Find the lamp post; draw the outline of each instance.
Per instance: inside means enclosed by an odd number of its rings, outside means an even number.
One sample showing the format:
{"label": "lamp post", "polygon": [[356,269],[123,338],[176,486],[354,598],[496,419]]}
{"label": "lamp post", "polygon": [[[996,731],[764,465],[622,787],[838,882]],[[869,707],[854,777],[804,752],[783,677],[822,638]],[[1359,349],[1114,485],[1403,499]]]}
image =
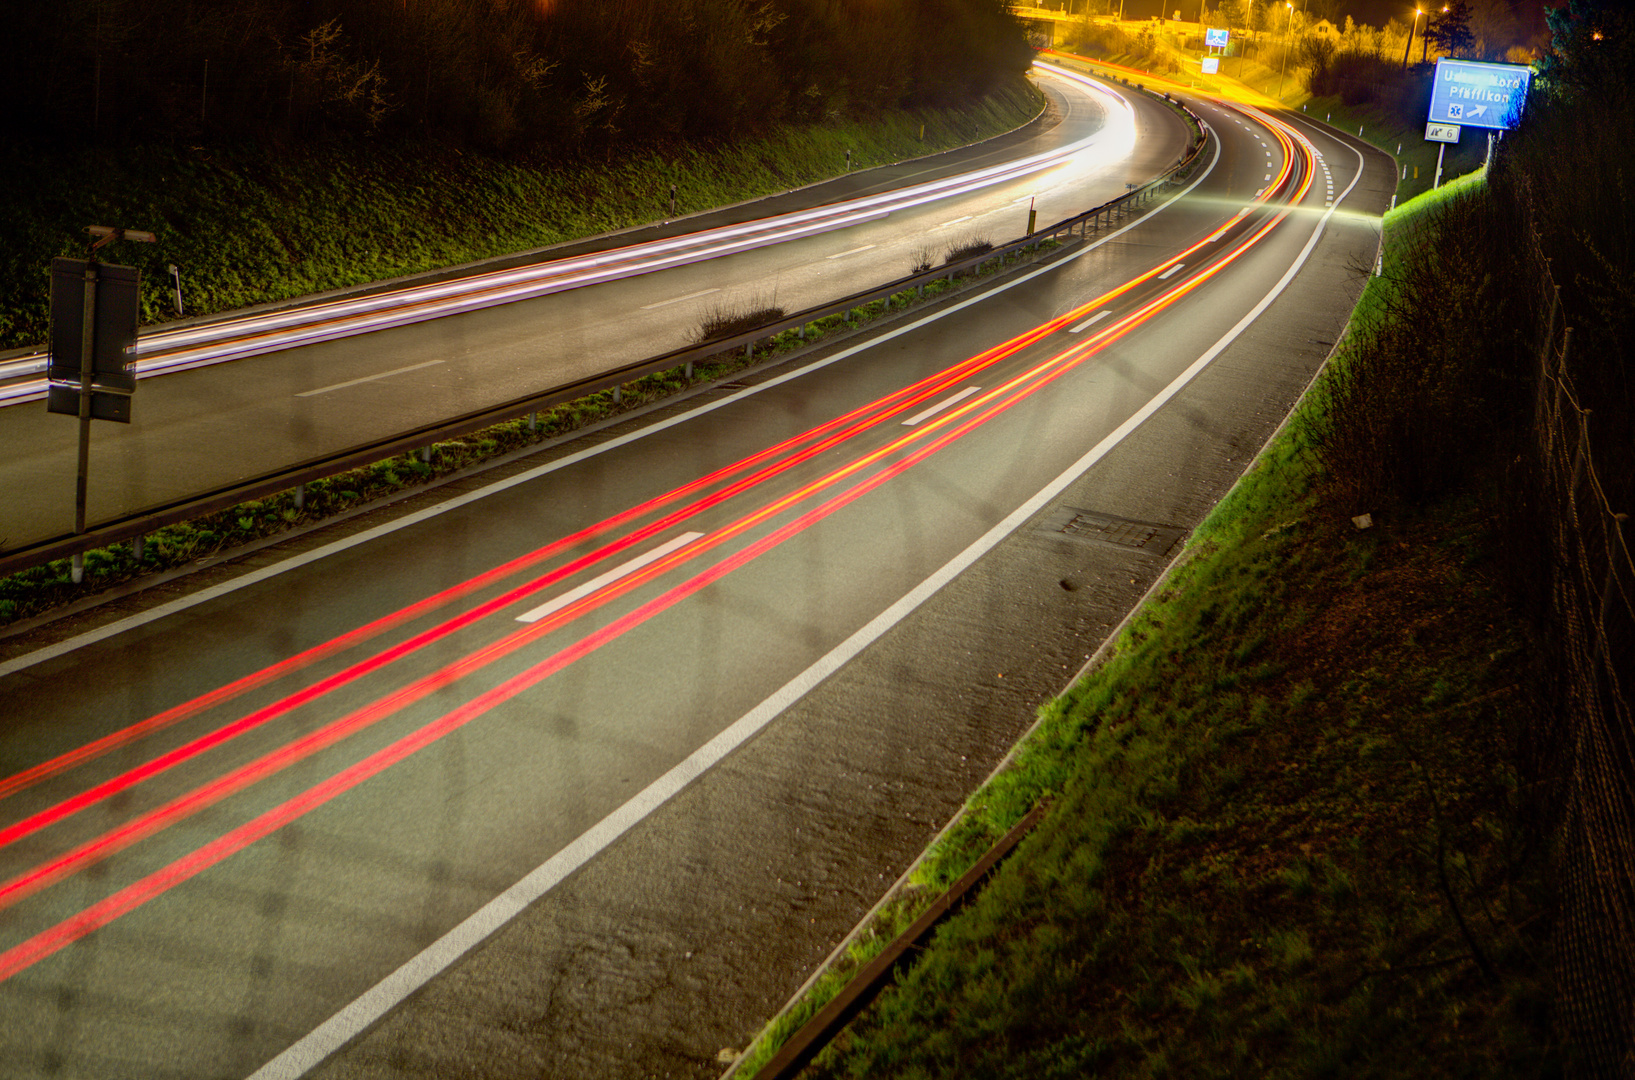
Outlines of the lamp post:
{"label": "lamp post", "polygon": [[[1421,63],[1423,64],[1427,61],[1428,43],[1428,34],[1429,28],[1427,19],[1427,30],[1422,36],[1422,54]],[[1447,13],[1449,9],[1446,4],[1441,9],[1443,14]]]}
{"label": "lamp post", "polygon": [[1287,0],[1285,5],[1288,9],[1288,21],[1286,25],[1286,43],[1280,67],[1279,92],[1277,96],[1280,101],[1284,84],[1289,46],[1292,42],[1292,16],[1294,8],[1291,0]]}
{"label": "lamp post", "polygon": [[1406,65],[1411,47],[1411,42],[1416,28],[1419,17],[1423,12],[1416,7],[1414,20],[1410,25],[1409,33],[1405,47],[1402,69],[1405,73]]}

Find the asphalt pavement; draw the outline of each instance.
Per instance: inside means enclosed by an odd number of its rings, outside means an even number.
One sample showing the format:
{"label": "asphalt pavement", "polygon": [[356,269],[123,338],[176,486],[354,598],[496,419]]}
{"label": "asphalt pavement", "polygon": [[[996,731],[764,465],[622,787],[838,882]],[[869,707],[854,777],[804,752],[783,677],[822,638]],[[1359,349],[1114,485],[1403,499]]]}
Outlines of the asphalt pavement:
{"label": "asphalt pavement", "polygon": [[[1370,261],[1392,179],[1386,158],[1308,128],[1321,158],[1307,165],[1260,125],[1206,112],[1223,138],[1195,192],[1143,221],[973,295],[914,312],[844,347],[675,405],[297,544],[120,610],[135,617],[165,599],[178,609],[27,666],[0,665],[9,721],[0,733],[0,793],[0,1010],[8,1020],[0,1076],[239,1075],[404,1076],[714,1076],[909,862],[1143,591],[1276,425],[1329,350],[1359,288],[1348,267]],[[1238,212],[1291,163],[1302,207],[1262,236],[1275,208]]]}
{"label": "asphalt pavement", "polygon": [[[1042,78],[1052,103],[1048,118],[974,148],[864,172],[677,222],[482,264],[483,270],[574,255],[836,203],[1082,142],[1089,145],[1071,164],[952,199],[941,199],[864,224],[710,261],[423,323],[140,380],[131,425],[94,424],[87,517],[92,524],[115,520],[571,382],[687,345],[709,311],[775,305],[794,311],[907,275],[923,249],[938,261],[948,245],[980,235],[1002,241],[1024,233],[1030,203],[1044,222],[1059,220],[1121,194],[1134,177],[1145,180],[1178,157],[1187,139],[1167,108],[1123,87],[1099,97],[1064,79]],[[0,408],[0,489],[11,494],[0,506],[0,546],[16,547],[67,534],[72,526],[78,427],[35,401]],[[1108,130],[1108,103],[1123,99],[1132,111]]]}

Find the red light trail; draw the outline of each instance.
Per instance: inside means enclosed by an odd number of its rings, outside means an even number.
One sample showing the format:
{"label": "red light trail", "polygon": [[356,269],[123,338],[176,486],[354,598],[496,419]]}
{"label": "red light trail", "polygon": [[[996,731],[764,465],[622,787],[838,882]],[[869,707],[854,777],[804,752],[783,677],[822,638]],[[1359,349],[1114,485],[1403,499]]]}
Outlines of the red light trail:
{"label": "red light trail", "polygon": [[[1289,215],[1286,207],[1251,230],[1238,244],[1113,324],[929,422],[807,483],[532,625],[512,632],[268,754],[0,885],[2,909],[422,700],[499,659],[754,529],[831,488],[856,480],[821,503],[657,597],[300,794],[0,955],[0,981],[141,905],[459,728],[848,505],[1032,395],[1220,273]],[[538,591],[747,491],[885,422],[975,373],[1016,355],[1094,309],[1177,265],[1219,238],[1219,231],[1150,271],[993,349],[379,619],[92,743],[0,781],[0,799],[412,621],[583,543],[724,482],[733,482],[557,568],[95,787],[0,831],[0,846],[14,842],[399,660]],[[1286,154],[1283,169],[1262,200],[1283,186],[1292,171],[1292,154]],[[1309,168],[1292,201],[1299,202],[1312,182]],[[1272,129],[1289,152],[1293,143],[1272,123]]]}

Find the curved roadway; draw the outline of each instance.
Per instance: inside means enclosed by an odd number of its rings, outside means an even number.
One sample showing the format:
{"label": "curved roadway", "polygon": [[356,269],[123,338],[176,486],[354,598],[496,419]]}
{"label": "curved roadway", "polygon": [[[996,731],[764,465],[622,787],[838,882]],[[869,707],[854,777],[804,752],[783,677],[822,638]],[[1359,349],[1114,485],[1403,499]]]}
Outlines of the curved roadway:
{"label": "curved roadway", "polygon": [[[1039,81],[1053,102],[1050,120],[995,145],[881,169],[704,217],[679,237],[661,228],[566,248],[536,267],[499,266],[487,273],[500,281],[414,282],[392,291],[144,334],[145,364],[170,360],[160,343],[230,329],[235,337],[192,346],[205,359],[259,347],[283,334],[254,324],[298,320],[307,310],[404,301],[369,314],[364,326],[416,316],[413,299],[429,290],[462,290],[430,308],[456,307],[526,287],[567,290],[409,325],[142,379],[133,406],[134,423],[93,425],[89,521],[110,520],[560,385],[686,345],[707,311],[774,303],[794,311],[907,275],[921,249],[939,259],[948,244],[979,235],[1005,241],[1025,232],[1029,203],[1047,224],[1107,201],[1177,159],[1188,138],[1172,112],[1143,95],[1051,74]],[[0,506],[0,544],[14,547],[65,534],[72,523],[77,425],[26,395],[0,412],[0,489],[15,494]],[[641,256],[672,268],[569,289],[588,274],[630,274]],[[695,263],[710,251],[771,242],[766,232],[801,237]],[[597,266],[568,274],[551,268],[590,260]],[[952,187],[974,172],[1001,178]],[[322,332],[342,321],[332,318],[303,332]],[[37,379],[12,388],[39,393]],[[823,208],[815,225],[809,207]]]}
{"label": "curved roadway", "polygon": [[1349,266],[1370,261],[1394,175],[1386,158],[1329,133],[1198,103],[1213,129],[1207,168],[1184,198],[992,287],[883,326],[865,341],[659,411],[356,531],[264,557],[251,573],[0,666],[0,1011],[8,1020],[0,1076],[715,1076],[720,1050],[741,1047],[924,844],[1161,570],[1179,540],[1237,475],[1323,359],[1355,297]]}

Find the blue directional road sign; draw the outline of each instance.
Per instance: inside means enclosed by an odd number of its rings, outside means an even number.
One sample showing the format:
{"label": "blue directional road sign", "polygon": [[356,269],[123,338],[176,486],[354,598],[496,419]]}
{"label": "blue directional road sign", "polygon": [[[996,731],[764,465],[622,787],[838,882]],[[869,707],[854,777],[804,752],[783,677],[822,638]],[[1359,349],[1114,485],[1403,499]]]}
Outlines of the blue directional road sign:
{"label": "blue directional road sign", "polygon": [[1213,48],[1224,48],[1228,45],[1229,37],[1229,31],[1224,29],[1207,28],[1206,33],[1206,46]]}
{"label": "blue directional road sign", "polygon": [[1428,118],[1429,122],[1508,130],[1517,124],[1523,107],[1532,72],[1525,66],[1441,58],[1437,61]]}

